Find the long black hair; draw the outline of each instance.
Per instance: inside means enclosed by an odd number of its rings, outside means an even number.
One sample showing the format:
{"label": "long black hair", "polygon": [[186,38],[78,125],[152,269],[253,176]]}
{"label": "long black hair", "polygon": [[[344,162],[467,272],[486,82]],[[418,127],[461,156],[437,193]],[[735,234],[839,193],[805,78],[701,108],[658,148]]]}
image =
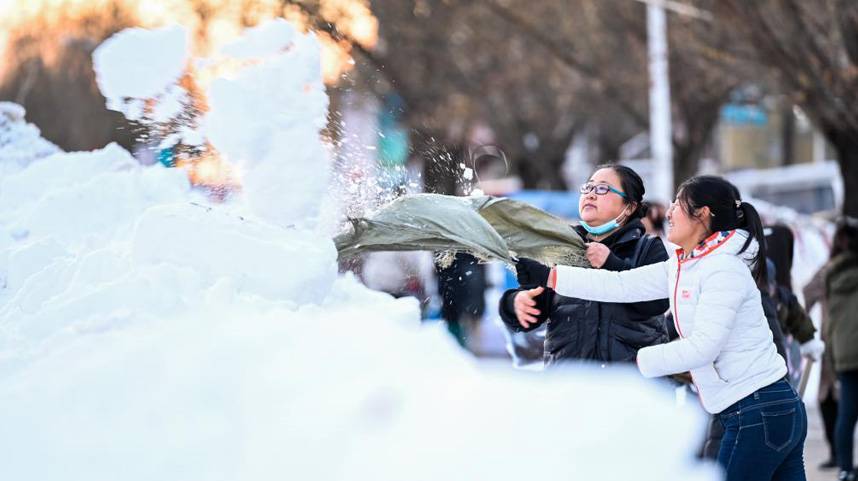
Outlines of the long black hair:
{"label": "long black hair", "polygon": [[741,249],[739,253],[745,252],[755,239],[758,244],[758,250],[753,259],[751,268],[753,276],[759,286],[767,283],[766,244],[762,222],[756,209],[749,203],[742,201],[739,190],[728,181],[720,177],[703,175],[693,177],[685,181],[678,189],[677,200],[686,213],[691,217],[695,216],[701,208],[708,207],[710,211],[709,222],[709,231],[713,232],[740,229],[748,231],[750,235]]}
{"label": "long black hair", "polygon": [[627,195],[623,198],[625,205],[634,205],[635,207],[627,220],[638,219],[645,216],[649,205],[643,202],[643,197],[645,193],[645,188],[642,178],[632,169],[626,166],[619,164],[610,163],[597,166],[597,170],[606,169],[610,169],[614,171],[620,179],[621,189]]}
{"label": "long black hair", "polygon": [[791,272],[793,263],[794,241],[794,236],[792,230],[787,226],[780,224],[776,224],[770,226],[765,229],[766,235],[766,249],[767,257],[772,260],[775,267],[775,277],[777,285],[789,289],[792,293]]}

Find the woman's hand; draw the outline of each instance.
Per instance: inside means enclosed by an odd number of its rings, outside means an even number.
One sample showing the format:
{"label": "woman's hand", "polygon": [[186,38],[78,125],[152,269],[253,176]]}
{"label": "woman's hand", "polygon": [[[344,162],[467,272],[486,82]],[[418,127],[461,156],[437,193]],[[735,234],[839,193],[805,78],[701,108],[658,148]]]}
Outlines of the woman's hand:
{"label": "woman's hand", "polygon": [[587,246],[586,256],[593,268],[601,268],[605,263],[611,252],[609,248],[603,244],[596,242],[589,242]]}
{"label": "woman's hand", "polygon": [[544,292],[544,287],[538,287],[533,289],[521,291],[516,294],[513,301],[515,315],[518,321],[521,326],[526,329],[530,327],[530,325],[538,322],[536,316],[541,312],[535,307],[536,303],[535,298]]}

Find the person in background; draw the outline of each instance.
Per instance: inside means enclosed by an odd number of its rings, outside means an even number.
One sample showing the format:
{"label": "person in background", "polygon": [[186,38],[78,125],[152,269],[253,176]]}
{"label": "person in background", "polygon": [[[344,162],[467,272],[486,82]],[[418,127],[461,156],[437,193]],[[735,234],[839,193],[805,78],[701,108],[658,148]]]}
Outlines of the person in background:
{"label": "person in background", "polygon": [[644,202],[646,214],[641,220],[641,221],[645,227],[647,235],[655,236],[664,239],[666,235],[665,228],[666,207],[661,202]]}
{"label": "person in background", "polygon": [[[667,338],[661,315],[669,308],[667,299],[627,304],[599,302],[560,295],[531,283],[529,279],[519,273],[519,288],[506,291],[501,298],[499,306],[500,316],[508,328],[517,332],[530,332],[546,323],[543,360],[546,367],[574,360],[588,360],[606,363],[613,362],[633,362],[640,347],[666,342]],[[588,243],[586,256],[593,267],[610,271],[622,271],[663,261],[668,257],[662,241],[655,237],[646,236],[644,227],[640,220],[644,213],[641,201],[646,190],[639,175],[627,166],[609,165],[598,169],[580,189],[579,208],[581,222],[575,229]]]}
{"label": "person in background", "polygon": [[761,299],[764,313],[773,336],[773,341],[776,346],[778,354],[783,358],[785,362],[788,362],[786,337],[783,331],[777,310],[777,306],[771,295],[775,290],[777,286],[775,265],[770,258],[766,258],[767,270],[767,276],[765,285],[760,286]]}
{"label": "person in background", "polygon": [[[834,367],[834,362],[831,349],[827,349],[823,354],[821,364],[821,371],[818,392],[818,400],[826,438],[829,449],[829,458],[819,465],[820,469],[833,469],[838,467],[836,460],[836,448],[835,431],[838,409],[838,401],[839,395],[836,388],[837,378]],[[828,264],[824,264],[815,274],[803,289],[806,312],[810,313],[816,303],[821,305],[821,337],[823,342],[830,346],[830,340],[827,336],[828,322],[828,304],[825,295],[825,280]]]}
{"label": "person in background", "polygon": [[855,428],[858,421],[858,220],[847,218],[839,223],[834,236],[831,257],[825,272],[826,297],[828,305],[828,317],[826,337],[830,342],[835,371],[840,385],[840,398],[835,429],[835,448],[840,471],[838,477],[839,481],[854,481],[856,477],[853,455]]}
{"label": "person in background", "polygon": [[463,348],[469,348],[472,343],[472,338],[485,311],[485,293],[487,285],[485,265],[479,262],[477,258],[467,253],[456,253],[452,263],[445,267],[436,266],[438,281],[438,291],[442,301],[441,315],[447,321],[448,329]]}
{"label": "person in background", "polygon": [[801,358],[806,357],[820,362],[824,349],[824,342],[814,337],[816,330],[811,319],[793,292],[791,277],[794,247],[794,235],[789,227],[782,225],[771,225],[764,230],[766,237],[767,255],[775,267],[775,282],[769,293],[774,304],[783,333],[791,337],[787,339],[787,358],[792,386],[797,386],[802,374]]}

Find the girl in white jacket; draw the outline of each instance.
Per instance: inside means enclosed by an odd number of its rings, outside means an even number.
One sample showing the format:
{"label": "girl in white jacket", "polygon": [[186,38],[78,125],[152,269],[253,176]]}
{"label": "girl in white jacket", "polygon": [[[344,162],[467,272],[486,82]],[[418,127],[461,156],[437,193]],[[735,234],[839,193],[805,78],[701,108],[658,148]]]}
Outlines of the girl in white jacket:
{"label": "girl in white jacket", "polygon": [[727,480],[804,480],[803,447],[807,429],[805,407],[795,391],[784,379],[787,372],[785,361],[778,354],[762,308],[758,283],[766,278],[765,248],[762,224],[754,207],[740,200],[738,189],[724,179],[711,176],[699,176],[684,182],[668,212],[669,241],[681,247],[668,261],[631,270],[618,272],[562,266],[550,269],[531,260],[521,259],[517,267],[561,295],[605,302],[641,302],[668,297],[679,341],[639,349],[637,360],[638,368],[645,377],[656,377],[690,371],[704,408],[711,413],[718,415],[725,428],[718,459],[727,472]]}

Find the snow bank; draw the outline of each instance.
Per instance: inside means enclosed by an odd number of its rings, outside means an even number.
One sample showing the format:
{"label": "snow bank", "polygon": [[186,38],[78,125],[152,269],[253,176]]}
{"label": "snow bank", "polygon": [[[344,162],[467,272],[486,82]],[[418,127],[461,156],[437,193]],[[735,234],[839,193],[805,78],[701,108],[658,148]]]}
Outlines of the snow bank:
{"label": "snow bank", "polygon": [[39,129],[35,126],[25,121],[25,109],[20,105],[10,102],[0,102],[0,179],[4,174],[17,171],[37,159],[59,152],[61,151],[57,146],[41,137]]}
{"label": "snow bank", "polygon": [[47,157],[0,181],[0,440],[4,478],[50,480],[341,480],[345,479],[412,480],[535,479],[560,476],[575,479],[712,480],[718,473],[693,461],[705,421],[699,409],[676,408],[671,395],[631,371],[580,367],[539,377],[477,362],[459,349],[440,325],[421,326],[417,302],[368,290],[350,276],[336,278],[336,249],[314,226],[328,165],[317,134],[327,100],[317,78],[318,46],[314,38],[297,34],[288,48],[214,86],[207,135],[229,157],[247,162],[246,195],[223,205],[210,205],[191,190],[183,172],[159,166],[140,167],[119,147]]}
{"label": "snow bank", "polygon": [[[280,228],[216,209],[186,204],[180,204],[153,208],[146,211],[138,221],[132,250],[135,261],[141,265],[163,263],[190,268],[206,278],[232,277],[239,290],[255,293],[273,299],[287,299],[300,304],[322,302],[336,278],[337,271],[334,262],[336,255],[329,240],[319,238],[317,233],[305,230]],[[169,233],[168,245],[164,243],[163,233]]]}

